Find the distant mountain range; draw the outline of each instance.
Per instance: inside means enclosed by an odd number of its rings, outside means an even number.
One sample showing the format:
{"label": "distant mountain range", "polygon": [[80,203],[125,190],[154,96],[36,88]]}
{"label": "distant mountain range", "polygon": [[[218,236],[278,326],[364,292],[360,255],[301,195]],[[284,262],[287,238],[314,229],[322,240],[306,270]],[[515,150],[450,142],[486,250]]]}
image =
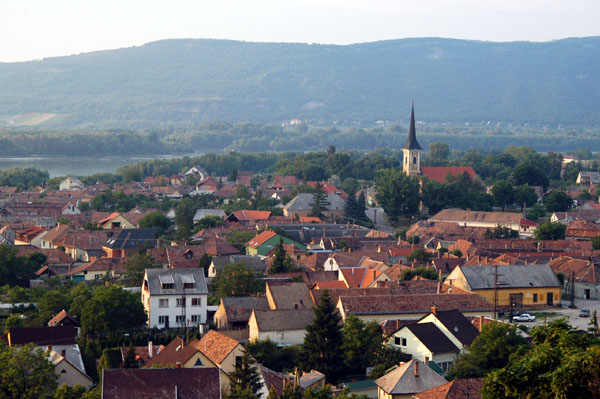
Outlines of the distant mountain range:
{"label": "distant mountain range", "polygon": [[415,100],[417,119],[434,122],[482,122],[521,123],[557,125],[600,126],[600,36],[540,43],[522,42],[501,43],[432,38],[395,40],[340,46],[279,43],[255,43],[219,40],[166,40],[135,47],[18,63],[0,63],[0,126],[85,127],[118,127],[123,128],[189,126],[208,121],[280,122],[296,118],[324,124],[372,123],[379,120],[408,122],[411,98]]}

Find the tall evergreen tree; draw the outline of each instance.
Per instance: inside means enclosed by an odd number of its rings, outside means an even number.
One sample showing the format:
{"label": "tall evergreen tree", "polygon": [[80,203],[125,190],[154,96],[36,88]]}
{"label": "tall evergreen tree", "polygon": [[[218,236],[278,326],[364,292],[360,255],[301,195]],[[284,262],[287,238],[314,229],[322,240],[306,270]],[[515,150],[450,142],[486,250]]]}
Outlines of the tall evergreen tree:
{"label": "tall evergreen tree", "polygon": [[291,261],[287,255],[283,247],[283,240],[280,239],[279,243],[276,245],[274,253],[274,258],[269,271],[269,274],[285,273],[290,271],[291,267]]}
{"label": "tall evergreen tree", "polygon": [[212,258],[213,257],[208,254],[205,253],[200,257],[199,262],[199,267],[203,269],[204,271],[205,277],[208,277],[208,271],[209,267],[212,262]]}
{"label": "tall evergreen tree", "polygon": [[123,368],[137,368],[139,367],[138,363],[136,359],[136,352],[135,347],[132,345],[129,347],[123,362]]}
{"label": "tall evergreen tree", "polygon": [[313,216],[321,218],[323,217],[323,213],[327,208],[329,204],[326,193],[325,193],[323,185],[319,182],[314,189],[313,196],[313,201],[311,209],[309,216]]}
{"label": "tall evergreen tree", "polygon": [[312,323],[306,327],[307,330],[302,348],[303,360],[302,366],[306,370],[314,369],[325,374],[328,381],[334,383],[338,381],[342,374],[344,361],[342,348],[343,342],[343,335],[341,318],[334,305],[327,290],[323,290],[318,307],[313,308],[315,316]]}
{"label": "tall evergreen tree", "polygon": [[254,365],[254,360],[248,351],[245,351],[239,362],[237,363],[234,371],[231,376],[233,383],[232,382],[230,393],[227,395],[228,399],[255,399],[259,398],[259,392],[262,386],[260,374]]}

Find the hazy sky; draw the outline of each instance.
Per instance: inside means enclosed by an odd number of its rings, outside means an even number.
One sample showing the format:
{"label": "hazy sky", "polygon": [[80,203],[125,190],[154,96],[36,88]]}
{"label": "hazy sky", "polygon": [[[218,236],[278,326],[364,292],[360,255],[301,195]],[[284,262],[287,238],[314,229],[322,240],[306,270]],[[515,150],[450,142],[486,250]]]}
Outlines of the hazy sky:
{"label": "hazy sky", "polygon": [[513,41],[517,40],[546,41],[568,37],[600,35],[600,0],[317,0],[51,0],[0,0],[0,62],[18,61],[137,45],[160,39],[175,38],[212,38],[254,41],[275,41],[343,44],[409,37],[446,37],[498,41]]}

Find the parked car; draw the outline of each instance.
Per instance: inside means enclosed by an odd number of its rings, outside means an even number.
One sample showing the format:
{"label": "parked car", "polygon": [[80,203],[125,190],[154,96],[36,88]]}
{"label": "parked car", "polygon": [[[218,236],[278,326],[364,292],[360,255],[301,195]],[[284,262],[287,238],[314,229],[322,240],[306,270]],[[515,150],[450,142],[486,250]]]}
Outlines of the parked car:
{"label": "parked car", "polygon": [[590,317],[590,310],[588,309],[581,309],[579,313],[579,317]]}
{"label": "parked car", "polygon": [[523,314],[519,315],[513,317],[513,321],[524,322],[531,322],[535,321],[536,317],[527,313],[521,313]]}

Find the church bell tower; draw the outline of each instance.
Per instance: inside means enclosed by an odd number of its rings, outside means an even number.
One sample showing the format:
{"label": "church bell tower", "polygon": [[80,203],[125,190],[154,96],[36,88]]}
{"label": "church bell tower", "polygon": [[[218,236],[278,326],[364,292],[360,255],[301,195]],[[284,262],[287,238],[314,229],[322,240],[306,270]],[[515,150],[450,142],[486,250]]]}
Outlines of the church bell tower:
{"label": "church bell tower", "polygon": [[420,175],[420,158],[422,149],[416,138],[414,111],[414,100],[412,106],[408,140],[406,142],[402,148],[403,156],[403,171],[410,176],[415,176]]}

